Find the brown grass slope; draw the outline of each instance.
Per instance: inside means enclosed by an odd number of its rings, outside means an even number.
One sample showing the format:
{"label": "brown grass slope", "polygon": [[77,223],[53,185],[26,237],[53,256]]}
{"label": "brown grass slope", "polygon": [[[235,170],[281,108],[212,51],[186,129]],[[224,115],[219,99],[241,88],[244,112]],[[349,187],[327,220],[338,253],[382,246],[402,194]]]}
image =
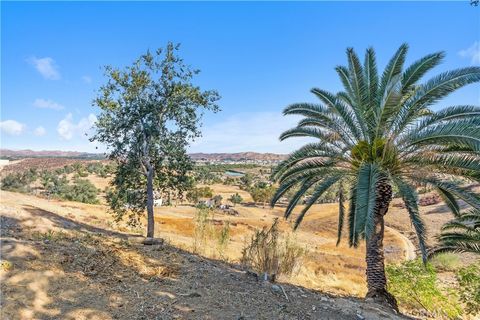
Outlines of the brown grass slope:
{"label": "brown grass slope", "polygon": [[[335,298],[298,286],[281,284],[286,293],[272,291],[271,285],[263,284],[234,265],[197,256],[170,245],[156,246],[139,245],[138,236],[108,229],[105,216],[95,216],[85,209],[89,206],[44,200],[30,196],[1,191],[0,195],[1,239],[1,319],[357,319],[359,314],[368,319],[395,319],[400,318],[377,306],[352,298]],[[103,206],[90,206],[100,210]]]}

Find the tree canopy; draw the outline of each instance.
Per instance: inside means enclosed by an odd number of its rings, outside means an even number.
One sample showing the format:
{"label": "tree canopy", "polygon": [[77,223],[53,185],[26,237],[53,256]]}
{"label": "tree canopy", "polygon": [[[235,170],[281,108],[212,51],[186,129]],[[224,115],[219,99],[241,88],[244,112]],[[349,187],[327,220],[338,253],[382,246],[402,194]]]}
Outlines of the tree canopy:
{"label": "tree canopy", "polygon": [[164,197],[181,197],[191,184],[186,174],[193,166],[186,152],[187,145],[202,134],[200,130],[202,113],[206,110],[216,112],[220,110],[217,104],[220,95],[214,90],[202,90],[191,82],[199,71],[190,67],[178,56],[179,46],[169,43],[164,49],[159,49],[154,53],[148,52],[141,56],[130,66],[120,69],[109,66],[105,67],[106,83],[100,89],[94,104],[101,112],[96,123],[96,131],[91,140],[103,143],[107,148],[108,157],[116,161],[117,165],[113,187],[108,198],[110,205],[117,217],[121,218],[128,212],[131,222],[138,222],[138,216],[147,208],[148,218],[148,236],[153,236],[153,209],[154,191]]}

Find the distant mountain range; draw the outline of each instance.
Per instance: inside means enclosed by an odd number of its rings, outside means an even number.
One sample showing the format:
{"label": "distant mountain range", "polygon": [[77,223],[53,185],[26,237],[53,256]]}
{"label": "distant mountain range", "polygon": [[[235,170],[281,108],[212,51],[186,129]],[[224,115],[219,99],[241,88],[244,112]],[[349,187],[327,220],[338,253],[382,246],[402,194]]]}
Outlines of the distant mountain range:
{"label": "distant mountain range", "polygon": [[[71,151],[63,151],[55,150],[51,151],[47,150],[40,151],[26,150],[18,150],[0,149],[0,158],[16,159],[27,158],[48,157],[57,158],[55,157],[86,159],[103,159],[105,155],[97,153],[90,153]],[[192,153],[190,155],[193,160],[216,161],[243,161],[247,160],[270,161],[279,161],[284,160],[287,156],[283,154],[249,152],[241,152],[239,153]]]}
{"label": "distant mountain range", "polygon": [[72,151],[46,150],[39,151],[27,150],[18,150],[0,149],[0,157],[3,158],[17,159],[26,158],[38,158],[42,157],[51,158],[67,158],[90,159],[101,159],[105,158],[103,154],[89,153]]}
{"label": "distant mountain range", "polygon": [[233,161],[258,160],[263,161],[280,161],[286,159],[287,155],[281,154],[268,153],[246,152],[242,152],[238,153],[193,153],[189,155],[193,160],[218,161],[224,161],[228,160]]}

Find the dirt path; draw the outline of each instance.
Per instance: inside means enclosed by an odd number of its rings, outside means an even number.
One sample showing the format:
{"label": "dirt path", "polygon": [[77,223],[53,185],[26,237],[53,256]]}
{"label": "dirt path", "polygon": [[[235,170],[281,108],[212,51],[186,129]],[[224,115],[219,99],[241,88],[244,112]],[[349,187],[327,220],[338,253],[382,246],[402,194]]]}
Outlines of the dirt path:
{"label": "dirt path", "polygon": [[77,208],[72,218],[71,209],[65,204],[36,202],[29,198],[22,200],[23,195],[2,192],[0,209],[2,250],[1,292],[1,319],[10,319],[163,319],[397,319],[401,318],[376,305],[367,303],[359,299],[334,297],[301,287],[283,283],[276,286],[260,282],[253,276],[241,270],[238,266],[197,256],[169,245],[155,246],[142,246],[133,235],[103,228],[101,221],[84,221],[90,216],[81,208]]}
{"label": "dirt path", "polygon": [[410,239],[409,239],[400,232],[393,228],[387,226],[384,228],[390,231],[390,232],[394,234],[399,238],[401,239],[404,244],[405,254],[405,260],[414,260],[416,257],[416,250],[415,246]]}

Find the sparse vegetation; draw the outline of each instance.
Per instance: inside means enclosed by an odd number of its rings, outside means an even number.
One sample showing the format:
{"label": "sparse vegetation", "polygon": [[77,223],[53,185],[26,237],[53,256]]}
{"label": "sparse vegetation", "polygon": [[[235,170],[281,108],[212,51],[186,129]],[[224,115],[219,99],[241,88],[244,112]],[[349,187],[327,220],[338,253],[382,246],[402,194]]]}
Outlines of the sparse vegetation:
{"label": "sparse vegetation", "polygon": [[403,308],[413,310],[424,310],[431,317],[438,319],[446,318],[451,319],[457,319],[462,313],[458,298],[454,292],[442,292],[437,283],[437,274],[432,265],[424,265],[421,260],[411,260],[398,265],[391,265],[387,266],[386,270],[388,277],[388,289],[396,297]]}
{"label": "sparse vegetation", "polygon": [[278,225],[278,219],[275,219],[273,223],[269,228],[265,227],[261,230],[257,230],[252,237],[250,243],[246,244],[242,251],[241,263],[246,267],[254,271],[265,280],[275,281],[276,278],[282,275],[288,276],[292,274],[301,263],[301,259],[306,253],[306,249],[299,247],[292,238],[288,236],[282,240]]}
{"label": "sparse vegetation", "polygon": [[217,245],[218,245],[217,249],[219,254],[221,258],[225,260],[224,252],[225,252],[227,246],[230,239],[230,224],[227,220],[223,225],[218,235],[217,239],[218,237]]}
{"label": "sparse vegetation", "polygon": [[470,314],[474,316],[480,314],[480,266],[477,264],[471,264],[473,265],[460,269],[457,273],[457,277],[459,284],[459,292],[460,300],[464,303],[465,307],[465,312]]}

